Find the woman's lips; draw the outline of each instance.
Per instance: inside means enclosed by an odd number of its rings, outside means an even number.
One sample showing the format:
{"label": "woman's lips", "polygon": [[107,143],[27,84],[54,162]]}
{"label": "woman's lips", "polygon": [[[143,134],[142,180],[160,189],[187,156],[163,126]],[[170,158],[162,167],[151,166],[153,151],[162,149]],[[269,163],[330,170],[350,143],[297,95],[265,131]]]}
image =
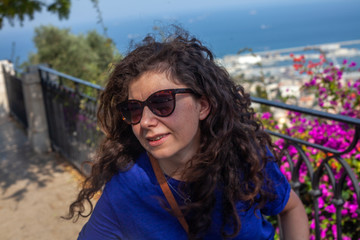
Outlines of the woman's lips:
{"label": "woman's lips", "polygon": [[146,138],[150,146],[154,147],[157,146],[161,145],[162,143],[166,141],[166,137],[167,138],[169,134],[164,134],[160,135],[157,135],[153,137],[150,137]]}

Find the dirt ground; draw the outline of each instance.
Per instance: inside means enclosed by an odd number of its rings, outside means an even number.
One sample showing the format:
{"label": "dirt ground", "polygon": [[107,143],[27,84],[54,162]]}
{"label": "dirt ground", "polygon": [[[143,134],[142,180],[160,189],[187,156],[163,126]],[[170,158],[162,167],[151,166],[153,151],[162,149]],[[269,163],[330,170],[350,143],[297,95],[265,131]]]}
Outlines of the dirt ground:
{"label": "dirt ground", "polygon": [[61,157],[53,153],[38,155],[31,148],[24,131],[14,120],[7,116],[0,118],[0,240],[69,240],[76,239],[80,230],[87,220],[81,218],[77,223],[59,218],[66,214],[69,204],[75,199],[82,176]]}

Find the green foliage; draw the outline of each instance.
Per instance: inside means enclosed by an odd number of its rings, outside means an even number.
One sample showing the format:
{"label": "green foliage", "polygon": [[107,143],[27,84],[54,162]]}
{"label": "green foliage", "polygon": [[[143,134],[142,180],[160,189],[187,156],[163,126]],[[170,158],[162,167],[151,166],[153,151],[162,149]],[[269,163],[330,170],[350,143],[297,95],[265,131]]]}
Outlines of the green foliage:
{"label": "green foliage", "polygon": [[26,16],[32,20],[34,17],[34,13],[41,12],[43,8],[50,12],[58,15],[59,19],[67,19],[69,16],[71,4],[71,0],[54,0],[50,4],[49,1],[29,0],[0,0],[0,29],[3,27],[4,19],[7,19],[10,25],[14,26],[14,20],[18,19],[22,25]]}
{"label": "green foliage", "polygon": [[[254,65],[259,68],[259,76],[247,76],[243,73],[240,74],[232,77],[235,83],[242,85],[247,85],[250,90],[254,85],[255,87],[255,91],[251,92],[251,95],[255,97],[263,98],[264,99],[268,99],[268,95],[266,90],[266,86],[267,84],[265,81],[265,76],[263,71],[263,67],[261,62],[259,62]],[[253,52],[252,48],[246,48],[248,47],[241,49],[236,53],[239,55],[245,53],[246,53],[251,56],[256,57],[258,56]],[[259,105],[259,109],[256,110],[262,112],[266,112],[270,111],[270,107],[266,105]]]}
{"label": "green foliage", "polygon": [[120,59],[121,57],[111,39],[104,37],[95,31],[91,31],[86,34],[75,35],[70,32],[70,29],[60,29],[53,26],[42,26],[35,29],[35,36],[33,40],[37,49],[37,53],[29,55],[29,60],[22,65],[22,67],[37,64],[47,64],[52,68],[56,70],[78,78],[80,78],[96,84],[103,85],[103,80],[105,77],[110,64]]}

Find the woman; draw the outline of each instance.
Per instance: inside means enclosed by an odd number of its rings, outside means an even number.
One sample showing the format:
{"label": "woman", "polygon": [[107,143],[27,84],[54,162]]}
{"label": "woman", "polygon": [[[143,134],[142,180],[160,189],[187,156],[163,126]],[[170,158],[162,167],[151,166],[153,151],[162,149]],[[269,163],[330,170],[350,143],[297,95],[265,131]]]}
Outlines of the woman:
{"label": "woman", "polygon": [[[271,140],[255,117],[250,105],[250,99],[242,87],[236,87],[225,70],[215,63],[212,53],[196,39],[191,39],[185,34],[169,37],[162,44],[149,36],[114,68],[100,100],[98,119],[106,138],[101,145],[90,176],[86,181],[77,199],[70,207],[70,218],[92,216],[79,235],[80,239],[273,239],[275,229],[264,219],[263,215],[280,215],[285,239],[308,239],[308,222],[303,205],[279,170],[271,151]],[[90,200],[96,192],[103,189],[102,194],[93,211]],[[91,212],[85,216],[84,203],[91,204]]]}

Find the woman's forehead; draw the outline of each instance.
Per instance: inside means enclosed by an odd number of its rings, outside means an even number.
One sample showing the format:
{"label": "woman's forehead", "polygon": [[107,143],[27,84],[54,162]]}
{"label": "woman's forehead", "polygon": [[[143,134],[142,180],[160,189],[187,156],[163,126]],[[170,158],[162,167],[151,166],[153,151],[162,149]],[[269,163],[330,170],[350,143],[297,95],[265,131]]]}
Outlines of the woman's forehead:
{"label": "woman's forehead", "polygon": [[146,72],[139,77],[130,81],[128,89],[128,98],[133,99],[144,100],[153,93],[162,90],[166,89],[181,88],[188,87],[179,81],[175,81],[167,76],[169,75],[165,73],[150,72]]}

